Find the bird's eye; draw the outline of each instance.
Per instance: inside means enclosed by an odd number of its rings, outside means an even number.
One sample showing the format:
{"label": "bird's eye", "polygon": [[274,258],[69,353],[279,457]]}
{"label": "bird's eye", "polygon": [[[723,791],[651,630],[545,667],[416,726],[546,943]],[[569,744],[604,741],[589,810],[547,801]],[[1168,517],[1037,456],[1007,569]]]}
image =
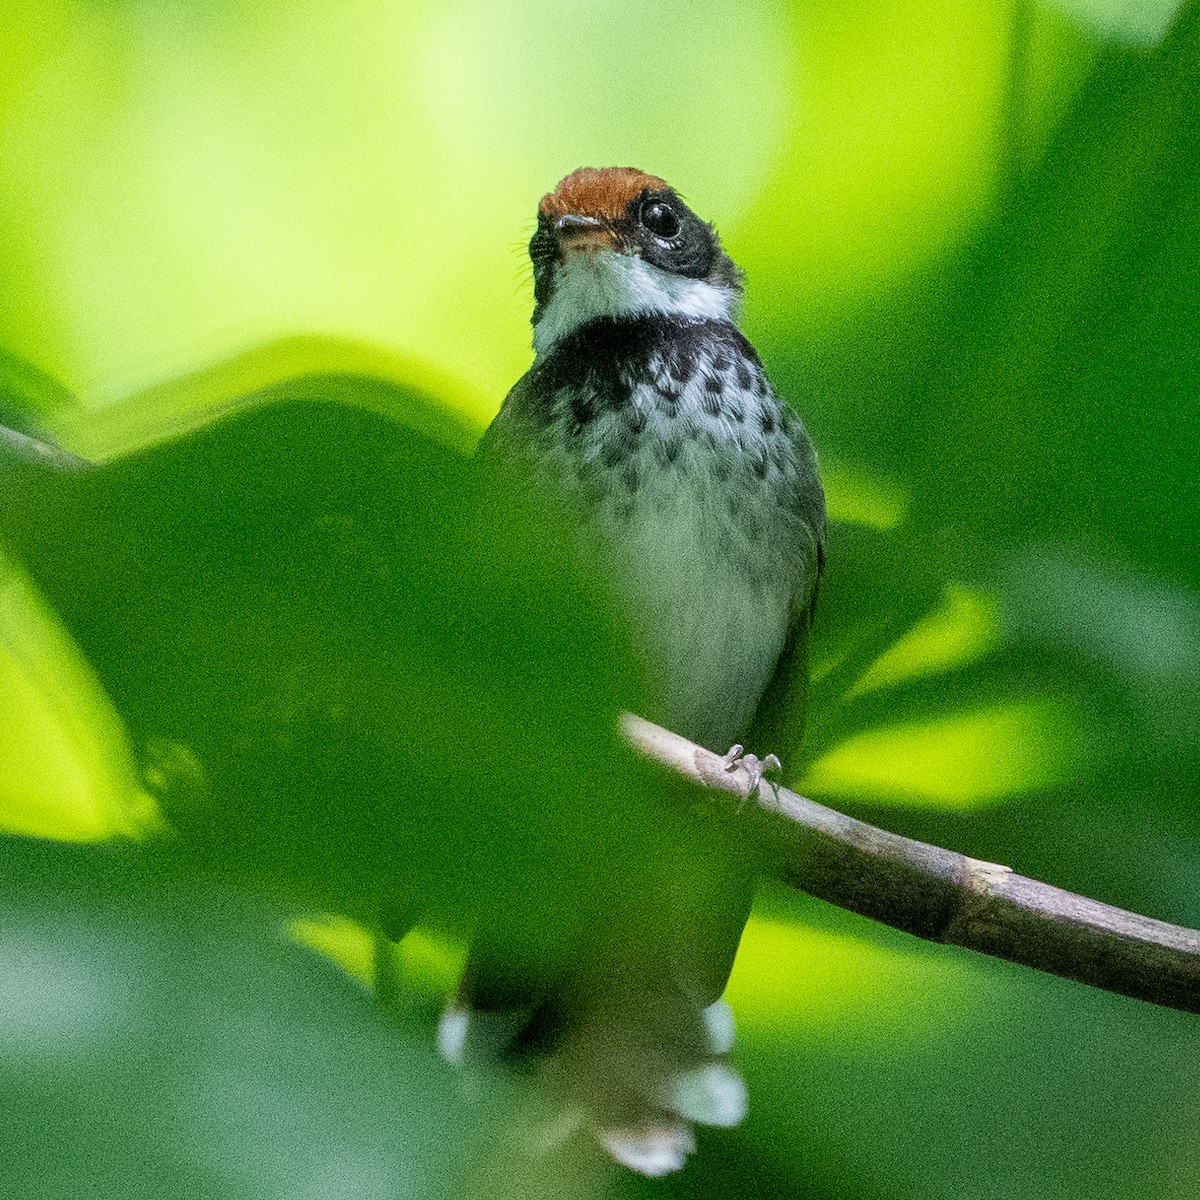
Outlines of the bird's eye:
{"label": "bird's eye", "polygon": [[661,201],[651,201],[643,206],[640,216],[641,224],[655,236],[666,239],[672,238],[679,232],[680,224],[678,217],[669,205]]}

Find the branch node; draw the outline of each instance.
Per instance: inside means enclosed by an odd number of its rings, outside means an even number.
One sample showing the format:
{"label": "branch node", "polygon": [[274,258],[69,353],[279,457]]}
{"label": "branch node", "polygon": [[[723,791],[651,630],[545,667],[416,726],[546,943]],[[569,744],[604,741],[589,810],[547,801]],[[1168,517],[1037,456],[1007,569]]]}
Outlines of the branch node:
{"label": "branch node", "polygon": [[977,895],[990,896],[997,894],[1014,874],[1013,868],[1007,866],[963,856],[961,869],[958,881],[962,887]]}

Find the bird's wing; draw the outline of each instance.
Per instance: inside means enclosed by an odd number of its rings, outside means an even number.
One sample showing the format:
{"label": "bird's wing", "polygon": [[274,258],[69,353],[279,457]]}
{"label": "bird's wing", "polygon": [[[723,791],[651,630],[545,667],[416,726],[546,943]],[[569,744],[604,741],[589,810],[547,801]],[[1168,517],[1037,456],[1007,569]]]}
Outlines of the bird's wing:
{"label": "bird's wing", "polygon": [[809,677],[808,663],[809,619],[807,615],[793,625],[788,640],[765,690],[746,738],[746,745],[758,755],[775,754],[783,764],[783,782],[791,787],[798,778],[806,717]]}
{"label": "bird's wing", "polygon": [[815,456],[807,434],[801,431],[799,450],[807,468],[792,499],[793,514],[802,531],[802,547],[794,567],[797,577],[793,593],[794,601],[787,640],[768,681],[745,739],[748,747],[758,755],[775,754],[783,764],[783,780],[790,785],[799,777],[809,686],[808,647],[820,581],[825,566],[826,522],[824,494],[816,472]]}
{"label": "bird's wing", "polygon": [[535,390],[532,370],[522,376],[510,390],[498,412],[478,443],[476,457],[482,461],[493,462],[511,461],[528,453],[533,437],[530,418],[535,401]]}

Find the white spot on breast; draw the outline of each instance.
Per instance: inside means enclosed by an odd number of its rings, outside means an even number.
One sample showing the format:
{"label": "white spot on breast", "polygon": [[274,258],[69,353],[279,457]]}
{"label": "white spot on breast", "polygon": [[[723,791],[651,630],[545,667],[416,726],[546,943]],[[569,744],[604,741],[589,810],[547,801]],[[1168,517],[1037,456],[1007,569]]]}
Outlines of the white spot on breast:
{"label": "white spot on breast", "polygon": [[[771,570],[770,558],[785,563],[788,550],[768,488],[784,482],[754,479],[746,464],[762,447],[761,431],[748,432],[723,417],[706,414],[699,407],[700,376],[684,390],[681,415],[671,419],[658,412],[652,387],[637,388],[636,401],[648,418],[631,458],[640,482],[632,496],[613,485],[600,509],[600,531],[612,554],[620,594],[626,597],[635,635],[645,657],[657,708],[650,716],[709,747],[723,751],[746,729],[785,642],[789,622],[791,579],[786,569]],[[658,447],[667,438],[681,442],[678,460],[666,469],[658,459]],[[598,447],[612,431],[596,429]],[[620,414],[608,414],[604,423],[621,421]],[[704,435],[716,434],[716,446]]]}
{"label": "white spot on breast", "polygon": [[622,364],[630,404],[608,396],[579,420],[577,383],[567,384],[540,400],[532,437],[507,443],[520,456],[521,468],[539,491],[560,491],[580,515],[579,548],[590,569],[610,563],[615,595],[622,601],[651,687],[643,714],[721,753],[745,733],[786,641],[793,613],[803,604],[816,570],[816,530],[805,520],[803,492],[811,468],[799,423],[788,425],[756,362],[748,361],[727,338],[715,338],[711,347],[693,341],[686,360],[665,342],[643,363]]}

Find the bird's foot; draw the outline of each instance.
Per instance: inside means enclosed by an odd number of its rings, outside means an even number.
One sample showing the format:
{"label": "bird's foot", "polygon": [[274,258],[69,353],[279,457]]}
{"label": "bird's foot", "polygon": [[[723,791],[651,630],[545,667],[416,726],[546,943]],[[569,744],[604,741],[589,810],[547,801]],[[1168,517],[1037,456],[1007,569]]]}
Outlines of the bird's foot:
{"label": "bird's foot", "polygon": [[739,769],[745,772],[746,788],[742,803],[757,795],[764,780],[776,790],[779,785],[773,780],[765,777],[770,774],[782,771],[781,760],[772,752],[761,758],[751,753],[747,753],[742,745],[734,744],[723,757],[724,770],[730,773]]}

